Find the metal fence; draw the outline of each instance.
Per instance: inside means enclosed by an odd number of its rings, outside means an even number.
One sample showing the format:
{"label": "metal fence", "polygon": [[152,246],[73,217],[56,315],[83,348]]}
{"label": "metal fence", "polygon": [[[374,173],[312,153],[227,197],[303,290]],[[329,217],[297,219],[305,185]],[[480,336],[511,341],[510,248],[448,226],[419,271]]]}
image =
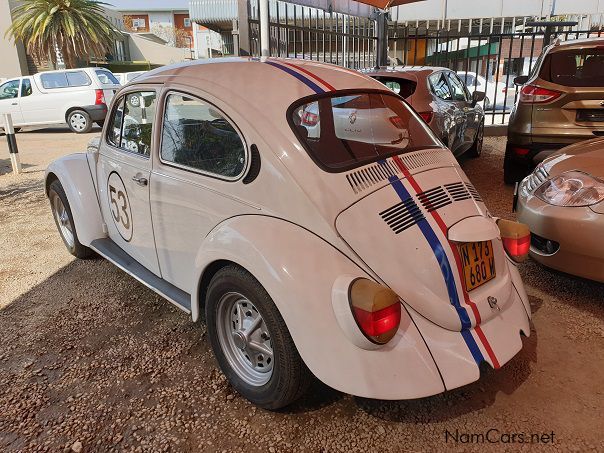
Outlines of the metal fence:
{"label": "metal fence", "polygon": [[[277,0],[270,2],[270,56],[300,58],[327,62],[354,69],[359,69],[375,66],[376,58],[376,21],[365,17],[360,17],[299,5]],[[248,4],[250,47],[251,55],[260,56],[260,32],[258,0],[249,0]]]}
{"label": "metal fence", "polygon": [[[554,26],[546,27],[534,25],[526,18],[509,18],[511,19],[487,20],[441,21],[437,23],[391,24],[389,28],[389,55],[403,65],[439,66],[458,71],[467,84],[471,92],[477,90],[486,91],[487,95],[483,105],[492,124],[505,123],[511,110],[519,95],[518,88],[513,84],[515,77],[529,74],[545,46],[554,39],[566,40],[600,36],[604,36],[601,26],[588,30],[576,30],[571,26]],[[478,86],[486,81],[486,88]]]}

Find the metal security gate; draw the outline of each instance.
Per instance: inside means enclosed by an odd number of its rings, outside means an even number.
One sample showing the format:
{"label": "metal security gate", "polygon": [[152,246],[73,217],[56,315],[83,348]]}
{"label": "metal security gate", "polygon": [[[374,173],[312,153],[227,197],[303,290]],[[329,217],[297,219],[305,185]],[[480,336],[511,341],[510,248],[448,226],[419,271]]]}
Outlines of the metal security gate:
{"label": "metal security gate", "polygon": [[479,76],[487,80],[489,106],[485,102],[484,106],[491,124],[503,124],[507,122],[508,116],[519,95],[518,88],[513,84],[515,76],[529,75],[544,47],[557,38],[564,40],[604,36],[604,31],[601,25],[595,26],[588,30],[577,30],[576,23],[557,22],[555,25],[545,26],[535,22],[528,18],[501,18],[497,19],[481,19],[415,22],[411,24],[389,24],[389,55],[403,65],[437,66],[444,67],[460,72],[461,79],[465,79],[471,91],[477,90],[479,82]]}
{"label": "metal security gate", "polygon": [[[281,57],[300,58],[327,62],[354,69],[360,69],[375,66],[377,41],[376,32],[376,21],[366,17],[361,17],[335,12],[330,12],[316,8],[275,0],[269,2],[270,33],[270,56]],[[250,53],[254,56],[260,56],[259,0],[249,0],[249,27]]]}

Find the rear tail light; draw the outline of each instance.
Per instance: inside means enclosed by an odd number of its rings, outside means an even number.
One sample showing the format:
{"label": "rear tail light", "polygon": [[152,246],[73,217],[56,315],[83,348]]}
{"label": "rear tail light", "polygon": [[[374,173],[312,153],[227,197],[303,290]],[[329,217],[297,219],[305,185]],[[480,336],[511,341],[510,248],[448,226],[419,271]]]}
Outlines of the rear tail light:
{"label": "rear tail light", "polygon": [[520,156],[526,156],[528,155],[530,151],[528,148],[518,147],[512,147],[512,150],[515,155]]}
{"label": "rear tail light", "polygon": [[103,90],[99,89],[95,90],[96,99],[95,100],[95,105],[98,105],[105,104],[105,100]]}
{"label": "rear tail light", "polygon": [[433,112],[420,112],[419,114],[424,121],[429,124],[432,120],[433,116]]}
{"label": "rear tail light", "polygon": [[396,128],[401,129],[405,129],[405,124],[403,120],[403,119],[398,116],[393,116],[389,117],[389,120]]}
{"label": "rear tail light", "polygon": [[382,345],[388,343],[395,335],[399,328],[401,317],[401,303],[397,295],[390,289],[367,279],[360,278],[354,281],[350,287],[349,298],[353,315],[359,328],[368,339],[373,343]]}
{"label": "rear tail light", "polygon": [[545,103],[550,102],[560,97],[562,93],[557,91],[551,90],[537,86],[533,85],[526,85],[521,89],[519,101],[523,103],[535,104],[540,103]]}
{"label": "rear tail light", "polygon": [[502,219],[498,219],[497,223],[500,230],[502,241],[505,249],[509,257],[514,261],[518,263],[523,262],[528,256],[530,248],[531,236],[530,231],[527,225],[520,223]]}
{"label": "rear tail light", "polygon": [[301,121],[303,125],[308,126],[316,126],[318,123],[319,119],[319,115],[308,111],[304,111],[302,115]]}

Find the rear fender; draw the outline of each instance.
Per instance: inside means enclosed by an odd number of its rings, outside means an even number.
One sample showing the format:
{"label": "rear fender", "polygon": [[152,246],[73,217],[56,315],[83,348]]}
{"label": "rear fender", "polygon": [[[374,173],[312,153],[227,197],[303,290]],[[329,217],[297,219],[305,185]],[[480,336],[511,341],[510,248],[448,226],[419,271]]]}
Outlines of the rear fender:
{"label": "rear fender", "polygon": [[[379,349],[371,350],[359,347],[343,329],[334,310],[333,299],[343,292],[334,290],[343,277],[351,280],[358,277],[371,278],[362,269],[329,243],[301,227],[283,220],[267,216],[247,215],[229,219],[214,229],[204,242],[198,254],[196,264],[199,282],[206,281],[203,277],[204,271],[214,263],[225,260],[233,262],[249,271],[266,289],[280,312],[303,360],[316,377],[331,387],[353,395],[384,399],[402,399],[422,397],[442,392],[444,387],[436,366],[420,334],[408,314],[403,310],[400,330],[392,341]],[[203,290],[198,283],[198,289],[192,296],[192,314],[195,321],[203,305],[198,296]]]}
{"label": "rear fender", "polygon": [[78,153],[63,157],[52,162],[46,170],[45,181],[45,189],[47,197],[50,184],[55,179],[59,180],[66,194],[71,210],[75,226],[80,243],[88,247],[94,239],[103,238],[107,236],[103,221],[91,170],[85,153]]}

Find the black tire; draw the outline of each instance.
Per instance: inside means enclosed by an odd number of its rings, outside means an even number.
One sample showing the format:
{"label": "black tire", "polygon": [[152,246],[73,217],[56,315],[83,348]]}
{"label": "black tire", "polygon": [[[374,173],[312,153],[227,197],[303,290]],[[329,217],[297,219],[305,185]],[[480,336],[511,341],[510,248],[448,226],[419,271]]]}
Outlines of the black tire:
{"label": "black tire", "polygon": [[66,116],[67,124],[71,131],[79,134],[91,132],[90,131],[92,128],[93,123],[89,115],[86,111],[82,110],[73,110]]}
{"label": "black tire", "polygon": [[98,120],[100,121],[96,121],[96,124],[102,129],[104,125],[105,121],[106,120]]}
{"label": "black tire", "polygon": [[504,180],[505,184],[512,185],[520,181],[525,178],[528,174],[527,170],[525,167],[506,156],[504,159]]}
{"label": "black tire", "polygon": [[[274,410],[287,406],[299,398],[307,389],[313,376],[304,363],[297,350],[281,315],[267,292],[253,276],[243,269],[234,265],[229,265],[218,271],[212,279],[208,287],[205,304],[207,328],[211,345],[220,367],[232,386],[244,397],[253,403],[265,409]],[[263,385],[251,385],[242,378],[229,362],[219,339],[220,331],[218,324],[222,318],[218,312],[221,306],[220,301],[228,294],[237,293],[243,296],[256,307],[270,334],[270,342],[273,352],[272,373],[269,380]]]}
{"label": "black tire", "polygon": [[479,126],[474,142],[471,148],[467,151],[467,155],[473,158],[477,158],[481,156],[483,147],[484,137],[484,120]]}
{"label": "black tire", "polygon": [[[54,220],[60,235],[66,247],[71,254],[80,259],[87,259],[95,256],[94,251],[80,243],[76,231],[71,209],[67,197],[59,180],[55,180],[50,185],[48,193]],[[63,233],[56,214],[55,197],[58,197],[63,205],[67,214],[69,224],[73,235],[73,243],[70,243]]]}

